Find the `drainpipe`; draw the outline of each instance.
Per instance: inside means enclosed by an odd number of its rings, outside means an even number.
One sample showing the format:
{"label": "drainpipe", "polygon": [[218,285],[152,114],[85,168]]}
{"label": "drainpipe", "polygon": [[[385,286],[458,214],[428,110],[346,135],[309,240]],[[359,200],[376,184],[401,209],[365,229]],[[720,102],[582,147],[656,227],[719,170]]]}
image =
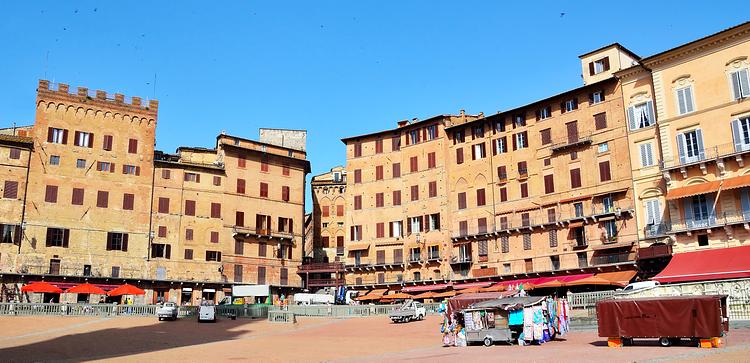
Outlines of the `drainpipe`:
{"label": "drainpipe", "polygon": [[30,168],[30,163],[32,156],[32,149],[29,149],[26,169],[26,182],[24,188],[24,192],[22,209],[21,222],[21,238],[19,238],[18,252],[19,256],[21,252],[21,245],[23,240],[23,236],[25,233],[25,217],[27,198],[27,194],[29,182]]}

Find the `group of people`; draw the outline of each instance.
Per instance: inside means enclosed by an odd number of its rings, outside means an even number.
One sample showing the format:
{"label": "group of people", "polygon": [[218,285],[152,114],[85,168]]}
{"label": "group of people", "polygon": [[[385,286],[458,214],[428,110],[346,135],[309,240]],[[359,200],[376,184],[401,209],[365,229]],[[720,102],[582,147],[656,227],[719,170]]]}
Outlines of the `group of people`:
{"label": "group of people", "polygon": [[438,311],[441,315],[442,319],[441,329],[443,346],[467,346],[464,318],[462,312],[455,312],[449,317],[445,301],[438,307]]}

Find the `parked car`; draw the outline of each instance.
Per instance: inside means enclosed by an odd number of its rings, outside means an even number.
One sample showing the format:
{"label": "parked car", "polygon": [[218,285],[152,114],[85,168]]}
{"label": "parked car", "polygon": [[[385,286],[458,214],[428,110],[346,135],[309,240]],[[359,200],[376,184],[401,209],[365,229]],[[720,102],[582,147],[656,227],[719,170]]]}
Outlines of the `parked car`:
{"label": "parked car", "polygon": [[212,322],[216,322],[216,306],[210,301],[201,303],[199,307],[198,321],[201,322],[207,321]]}
{"label": "parked car", "polygon": [[646,281],[634,282],[629,284],[623,289],[621,291],[625,292],[647,288],[659,286],[661,284],[657,281],[653,281],[649,280],[650,281]]}
{"label": "parked car", "polygon": [[424,306],[420,303],[410,299],[406,301],[399,307],[394,310],[389,316],[394,323],[407,322],[414,320],[423,320],[426,314],[426,310]]}
{"label": "parked car", "polygon": [[160,306],[157,310],[157,316],[160,322],[165,319],[170,320],[176,320],[178,316],[178,307],[176,303],[172,302],[167,302]]}

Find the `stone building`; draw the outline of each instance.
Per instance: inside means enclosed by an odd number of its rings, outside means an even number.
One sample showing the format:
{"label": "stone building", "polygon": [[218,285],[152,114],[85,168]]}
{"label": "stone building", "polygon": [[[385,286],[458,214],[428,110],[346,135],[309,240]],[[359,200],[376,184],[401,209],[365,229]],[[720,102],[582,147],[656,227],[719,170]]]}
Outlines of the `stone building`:
{"label": "stone building", "polygon": [[154,100],[144,103],[136,96],[126,103],[124,95],[109,96],[103,91],[90,92],[80,86],[74,94],[65,83],[51,89],[49,82],[41,80],[38,87],[36,120],[27,137],[1,135],[2,147],[8,160],[2,174],[7,192],[0,218],[16,248],[1,247],[0,268],[3,272],[3,282],[53,281],[63,289],[85,280],[108,288],[129,281],[147,289],[144,302],[167,300],[193,304],[200,298],[219,300],[233,283],[270,285],[278,295],[302,284],[296,270],[302,259],[305,179],[309,166],[304,149],[304,135],[294,136],[294,148],[259,142],[224,134],[217,136],[214,149],[182,147],[173,155],[154,150],[158,103]]}

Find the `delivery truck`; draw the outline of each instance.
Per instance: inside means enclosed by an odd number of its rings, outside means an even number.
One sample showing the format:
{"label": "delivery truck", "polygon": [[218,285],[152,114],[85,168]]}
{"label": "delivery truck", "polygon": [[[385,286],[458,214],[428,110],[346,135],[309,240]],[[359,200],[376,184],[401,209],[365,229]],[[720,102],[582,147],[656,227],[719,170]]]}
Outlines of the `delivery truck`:
{"label": "delivery truck", "polygon": [[716,340],[724,336],[729,331],[729,324],[726,295],[697,295],[689,296],[619,299],[615,298],[599,301],[596,306],[599,336],[608,338],[610,342],[616,341],[624,345],[632,345],[634,339],[658,339],[660,345],[667,347],[686,339],[697,345],[703,340]]}

